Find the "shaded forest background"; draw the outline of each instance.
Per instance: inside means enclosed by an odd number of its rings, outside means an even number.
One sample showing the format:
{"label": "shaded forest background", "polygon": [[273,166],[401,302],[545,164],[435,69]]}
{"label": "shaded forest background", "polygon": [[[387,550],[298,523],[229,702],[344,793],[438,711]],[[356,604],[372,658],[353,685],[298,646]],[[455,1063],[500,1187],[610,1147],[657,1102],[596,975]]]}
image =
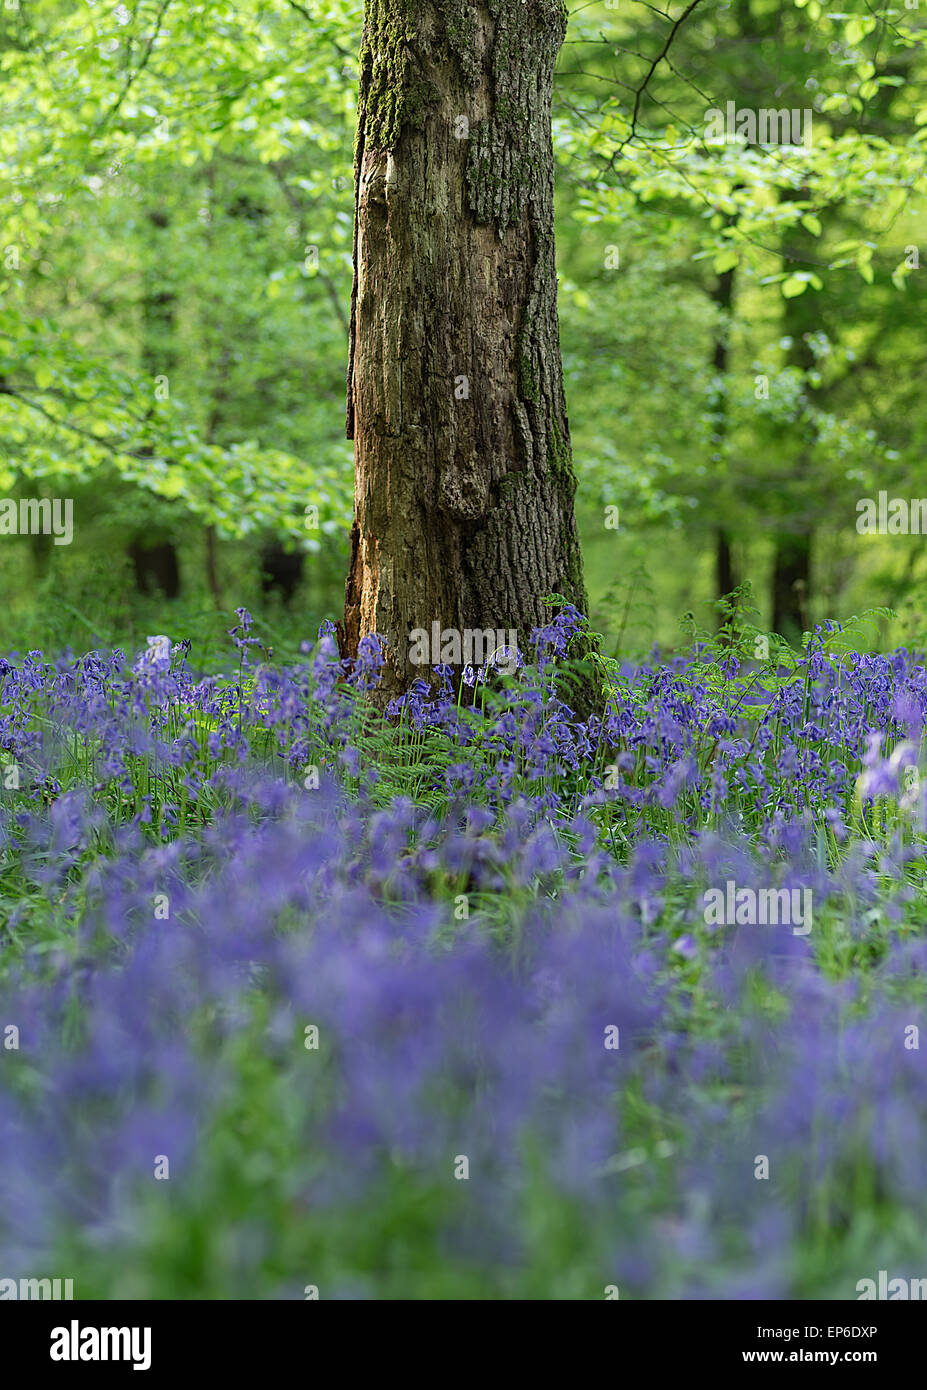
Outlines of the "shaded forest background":
{"label": "shaded forest background", "polygon": [[[740,0],[662,12],[633,0],[573,5],[555,90],[554,123],[561,328],[591,618],[612,654],[631,657],[680,644],[682,614],[712,629],[718,595],[748,580],[763,625],[794,641],[812,624],[885,605],[898,613],[856,636],[856,645],[927,642],[925,537],[858,535],[857,500],[926,494],[923,269],[927,75],[918,10]],[[244,603],[279,656],[291,655],[343,606],[353,462],[343,423],[353,215],[352,162],[362,5],[289,3],[87,5],[21,2],[0,7],[0,171],[5,187],[0,272],[0,497],[73,497],[75,543],[57,547],[48,537],[0,537],[0,609],[7,648],[140,644],[150,632],[193,638],[201,661],[221,649],[229,612]],[[728,104],[813,111],[813,138],[804,148],[719,141],[706,136],[706,111]]]}

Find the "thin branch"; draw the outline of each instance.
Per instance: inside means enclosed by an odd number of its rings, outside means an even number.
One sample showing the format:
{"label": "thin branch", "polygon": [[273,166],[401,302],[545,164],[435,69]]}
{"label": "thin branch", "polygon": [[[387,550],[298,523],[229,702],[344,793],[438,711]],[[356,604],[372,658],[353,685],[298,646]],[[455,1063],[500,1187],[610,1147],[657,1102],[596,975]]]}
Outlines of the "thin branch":
{"label": "thin branch", "polygon": [[651,79],[660,63],[664,60],[678,31],[690,15],[700,4],[702,0],[691,0],[687,7],[674,23],[661,50],[654,59],[640,86],[636,92],[629,133],[616,153],[620,153],[625,146],[636,135],[636,124],[642,99]]}
{"label": "thin branch", "polygon": [[92,139],[96,137],[118,111],[123,103],[131,87],[147,66],[155,44],[160,34],[163,19],[172,0],[162,0],[156,19],[154,29],[146,45],[139,63],[135,69],[128,76],[119,94],[111,106],[103,115],[94,130]]}
{"label": "thin branch", "polygon": [[86,430],[54,415],[38,403],[19,391],[6,385],[0,384],[0,395],[6,395],[18,400],[41,415],[56,427],[68,430],[118,455],[144,461],[151,462],[152,455],[142,452],[137,452],[121,447],[113,440],[97,436]]}

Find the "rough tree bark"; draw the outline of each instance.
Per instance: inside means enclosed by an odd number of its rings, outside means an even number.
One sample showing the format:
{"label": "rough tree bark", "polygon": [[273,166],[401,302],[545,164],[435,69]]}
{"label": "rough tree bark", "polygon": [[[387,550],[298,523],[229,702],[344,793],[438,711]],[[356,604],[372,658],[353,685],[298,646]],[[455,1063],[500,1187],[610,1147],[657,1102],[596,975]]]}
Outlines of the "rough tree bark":
{"label": "rough tree bark", "polygon": [[380,695],[402,690],[423,670],[408,661],[412,629],[514,630],[521,645],[549,615],[541,599],[557,591],[585,611],[582,563],[573,510],[575,483],[564,394],[556,303],[551,116],[553,70],[567,27],[562,0],[367,0],[360,64],[359,110],[355,155],[355,267],[348,380],[347,435],[355,440],[355,516],[340,651],[353,657],[361,637],[376,631],[386,640],[388,656]]}

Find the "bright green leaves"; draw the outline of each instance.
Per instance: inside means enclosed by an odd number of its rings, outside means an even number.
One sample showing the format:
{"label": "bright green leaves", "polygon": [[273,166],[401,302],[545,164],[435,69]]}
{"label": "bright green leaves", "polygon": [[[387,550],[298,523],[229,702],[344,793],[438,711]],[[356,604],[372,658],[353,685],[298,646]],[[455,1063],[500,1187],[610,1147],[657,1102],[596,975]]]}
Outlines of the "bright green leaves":
{"label": "bright green leaves", "polygon": [[[37,2],[29,7],[27,42],[0,53],[4,92],[0,121],[0,174],[7,187],[0,251],[0,374],[15,394],[0,395],[1,477],[122,478],[235,537],[262,523],[316,546],[326,530],[344,528],[351,513],[351,448],[343,439],[344,315],[350,302],[352,208],[351,155],[356,99],[356,55],[362,16],[361,0],[294,6],[283,0],[142,0],[120,12],[113,6]],[[167,304],[163,326],[145,324],[145,299],[153,292]],[[172,230],[153,238],[147,218],[153,208],[165,214]],[[307,241],[319,247],[319,270],[304,272]],[[306,506],[314,508],[315,530],[305,529]]]}
{"label": "bright green leaves", "polygon": [[793,298],[804,293],[809,285],[818,290],[822,289],[822,282],[818,276],[809,272],[792,272],[782,281],[781,290],[784,298]]}

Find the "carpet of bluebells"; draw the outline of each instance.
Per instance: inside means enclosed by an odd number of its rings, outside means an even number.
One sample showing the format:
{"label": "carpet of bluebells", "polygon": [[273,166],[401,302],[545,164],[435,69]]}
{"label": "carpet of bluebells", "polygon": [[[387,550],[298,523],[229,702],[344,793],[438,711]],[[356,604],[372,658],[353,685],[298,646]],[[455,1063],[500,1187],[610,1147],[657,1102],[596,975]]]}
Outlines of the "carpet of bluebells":
{"label": "carpet of bluebells", "polygon": [[[579,619],[568,607],[536,634],[514,677],[468,671],[458,691],[442,667],[378,717],[366,694],[379,677],[379,643],[368,638],[353,669],[340,663],[330,629],[288,670],[267,661],[244,609],[230,635],[230,673],[198,675],[188,643],[153,638],[142,654],[10,655],[0,672],[0,1277],[73,1277],[76,1298],[272,1298],[479,1298],[730,1298],[854,1298],[862,1277],[925,1275],[927,1112],[924,899],[925,797],[918,770],[927,699],[927,671],[914,654],[854,655],[818,631],[789,667],[742,662],[733,650],[609,670],[602,713],[578,719],[561,678]],[[705,923],[704,891],[725,885],[811,889],[813,929]]]}

